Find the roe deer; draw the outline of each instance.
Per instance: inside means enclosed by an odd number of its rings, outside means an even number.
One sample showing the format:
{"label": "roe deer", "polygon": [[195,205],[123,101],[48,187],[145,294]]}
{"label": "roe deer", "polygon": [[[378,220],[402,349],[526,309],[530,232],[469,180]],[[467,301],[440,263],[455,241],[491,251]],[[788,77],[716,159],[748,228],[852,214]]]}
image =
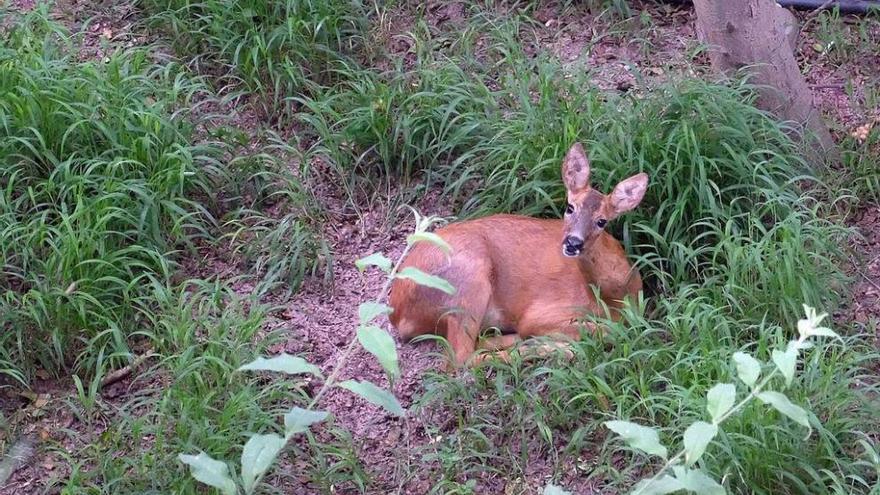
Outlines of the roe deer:
{"label": "roe deer", "polygon": [[647,189],[648,175],[641,173],[622,181],[607,196],[589,187],[590,165],[582,145],[575,143],[562,162],[562,174],[568,201],[564,219],[542,219],[502,214],[451,224],[435,231],[454,249],[449,256],[436,246],[426,242],[417,243],[402,264],[447,279],[458,291],[453,295],[403,279],[396,279],[390,293],[391,321],[405,342],[422,334],[434,333],[446,337],[458,366],[465,364],[475,350],[481,330],[494,327],[501,330],[502,335],[485,339],[479,348],[502,352],[524,338],[539,336],[578,340],[581,336],[576,320],[587,314],[601,314],[604,310],[590,286],[598,288],[600,297],[615,320],[625,297],[636,297],[643,285],[636,269],[630,264],[620,243],[604,230],[606,223],[639,205]]}

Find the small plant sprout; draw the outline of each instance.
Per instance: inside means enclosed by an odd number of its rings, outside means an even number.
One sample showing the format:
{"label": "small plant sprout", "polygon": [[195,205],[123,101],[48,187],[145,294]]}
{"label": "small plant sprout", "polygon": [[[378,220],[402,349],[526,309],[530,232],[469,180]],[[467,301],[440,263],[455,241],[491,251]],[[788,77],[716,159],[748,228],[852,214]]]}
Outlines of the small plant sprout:
{"label": "small plant sprout", "polygon": [[818,314],[814,308],[804,305],[806,317],[797,323],[799,337],[789,342],[785,349],[774,349],[770,355],[774,368],[760,380],[764,365],[746,352],[737,352],[732,356],[738,379],[750,390],[740,401],[736,402],[737,388],[735,383],[718,383],[707,392],[708,421],[698,421],[690,425],[683,434],[683,448],[670,458],[667,447],[661,444],[658,431],[653,428],[626,421],[608,421],[604,423],[607,428],[620,436],[629,447],[663,459],[667,462],[654,476],[638,483],[632,491],[632,495],[659,495],[683,491],[708,495],[725,494],[726,490],[722,485],[695,466],[719,431],[723,422],[753,400],[757,399],[807,429],[807,439],[812,430],[807,412],[778,391],[765,390],[777,375],[783,376],[784,388],[790,386],[796,374],[796,362],[801,350],[811,347],[810,337],[833,337],[843,340],[829,328],[820,326],[827,314]]}
{"label": "small plant sprout", "polygon": [[384,409],[394,416],[405,417],[406,412],[392,392],[368,381],[352,380],[337,382],[337,378],[358,345],[377,358],[392,384],[400,375],[396,345],[392,336],[383,328],[373,322],[379,317],[392,311],[383,301],[387,299],[392,281],[396,278],[408,278],[419,284],[450,291],[455,290],[448,282],[415,269],[399,270],[401,262],[416,242],[431,242],[447,253],[452,250],[440,237],[426,231],[438,220],[433,217],[422,217],[415,212],[416,231],[409,236],[404,251],[395,263],[381,253],[374,253],[356,261],[355,265],[362,272],[374,266],[386,274],[386,281],[376,300],[362,303],[358,307],[359,325],[355,336],[344,349],[335,366],[325,379],[319,368],[301,357],[284,354],[269,358],[260,357],[240,367],[238,371],[267,371],[292,375],[308,374],[323,380],[323,384],[306,408],[294,407],[284,416],[284,436],[274,433],[252,435],[243,447],[240,462],[240,480],[235,480],[226,463],[214,459],[205,453],[194,455],[180,454],[177,459],[190,466],[191,474],[196,480],[220,490],[224,495],[249,494],[254,493],[261,480],[284,448],[293,437],[307,431],[311,426],[325,421],[331,413],[315,409],[320,400],[332,386],[345,389]]}

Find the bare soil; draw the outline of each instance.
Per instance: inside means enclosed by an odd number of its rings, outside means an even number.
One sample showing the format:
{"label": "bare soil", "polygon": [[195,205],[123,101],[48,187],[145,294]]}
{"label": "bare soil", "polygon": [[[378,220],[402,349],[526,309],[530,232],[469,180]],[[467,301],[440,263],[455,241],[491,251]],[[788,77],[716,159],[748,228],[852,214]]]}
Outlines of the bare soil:
{"label": "bare soil", "polygon": [[[328,187],[323,200],[335,216],[326,223],[323,233],[333,252],[333,286],[329,289],[318,279],[307,280],[301,290],[287,300],[272,300],[285,308],[270,317],[271,328],[282,328],[288,337],[270,350],[301,354],[327,371],[333,367],[356,330],[358,303],[377,297],[383,283],[382,274],[357,272],[353,261],[378,250],[393,258],[399,255],[413,224],[405,212],[390,212],[383,206],[358,216],[343,212],[342,200]],[[686,53],[697,45],[692,10],[647,4],[643,7],[653,20],[649,27],[631,26],[641,35],[601,36],[608,22],[584,10],[570,11],[560,19],[560,7],[552,0],[538,8],[533,17],[541,26],[536,37],[522,40],[529,50],[546,46],[567,63],[582,64],[594,74],[595,81],[602,89],[619,90],[638,85],[636,70],[647,78],[663,79],[669,71],[696,75]],[[361,461],[376,483],[369,493],[425,493],[431,488],[429,475],[437,466],[420,465],[422,476],[401,482],[399,470],[422,463],[413,449],[430,443],[424,428],[426,417],[435,422],[445,412],[415,413],[406,426],[379,408],[344,392],[330,391],[321,406],[332,412],[338,424],[352,432]],[[836,138],[849,134],[879,114],[880,109],[861,109],[846,91],[847,83],[855,88],[856,98],[870,80],[878,77],[880,54],[875,50],[874,59],[831,65],[814,47],[813,23],[803,34],[800,57],[820,108],[834,123]],[[0,389],[2,409],[11,421],[30,425],[22,431],[61,442],[73,454],[104,431],[113,417],[86,426],[71,414],[62,399],[71,396],[72,383],[45,378],[36,380],[32,393],[22,395],[12,389]],[[880,205],[868,203],[849,220],[862,236],[851,240],[854,249],[852,302],[843,310],[863,324],[880,319]],[[112,8],[112,1],[88,26],[76,15],[84,6],[84,0],[61,2],[57,15],[74,31],[84,27],[86,34],[81,50],[82,57],[100,59],[114,46],[148,43],[148,36],[132,30],[132,12],[124,7]],[[392,389],[405,408],[422,392],[425,372],[441,370],[440,347],[430,343],[399,345],[402,375]],[[53,453],[39,452],[31,463],[15,473],[0,495],[38,493],[46,480],[69,475],[70,465]],[[536,494],[553,468],[549,460],[532,459],[527,480],[501,480],[488,474],[479,482],[480,493],[505,493],[525,487]],[[373,357],[359,350],[343,370],[341,379],[369,380],[386,387],[387,379]],[[237,265],[227,253],[206,250],[200,262],[189,267],[192,275],[236,275]],[[468,11],[463,2],[428,2],[428,21],[437,28],[464,22]],[[415,205],[424,214],[450,215],[450,205],[436,192],[430,192]],[[569,465],[568,487],[578,493],[603,493],[602,488],[577,481],[577,468]],[[393,14],[390,31],[407,32],[416,16],[405,10]],[[246,130],[260,128],[260,116],[239,106],[239,119]],[[128,379],[104,391],[104,400],[112,403],[117,395],[132,393]],[[406,57],[410,47],[399,38],[388,36],[389,49]],[[13,0],[13,6],[23,10],[33,8],[33,0]],[[313,487],[290,486],[291,493],[313,493]],[[234,289],[244,295],[254,288],[241,282]]]}

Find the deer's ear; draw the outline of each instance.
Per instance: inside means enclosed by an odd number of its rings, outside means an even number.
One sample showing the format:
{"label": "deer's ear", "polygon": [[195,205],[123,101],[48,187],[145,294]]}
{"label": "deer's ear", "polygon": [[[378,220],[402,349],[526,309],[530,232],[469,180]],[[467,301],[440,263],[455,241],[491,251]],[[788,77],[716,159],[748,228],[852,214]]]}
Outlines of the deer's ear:
{"label": "deer's ear", "polygon": [[583,147],[580,143],[575,143],[570,149],[563,161],[562,168],[562,175],[565,186],[568,191],[576,193],[584,190],[589,187],[590,166],[589,161]]}
{"label": "deer's ear", "polygon": [[610,202],[615,214],[619,215],[636,207],[642,200],[646,192],[648,181],[648,175],[644,173],[639,173],[620,182],[614,189],[610,196]]}

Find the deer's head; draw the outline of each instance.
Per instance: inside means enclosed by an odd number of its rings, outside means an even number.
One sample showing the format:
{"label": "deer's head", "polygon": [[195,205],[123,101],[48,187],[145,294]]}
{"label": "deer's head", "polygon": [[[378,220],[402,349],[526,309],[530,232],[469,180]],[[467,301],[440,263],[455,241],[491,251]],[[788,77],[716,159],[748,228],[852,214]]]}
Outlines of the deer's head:
{"label": "deer's head", "polygon": [[590,187],[590,164],[583,147],[580,143],[575,143],[564,158],[562,166],[562,176],[567,192],[567,205],[565,209],[562,249],[563,255],[567,257],[576,257],[591,249],[592,245],[599,237],[608,223],[620,215],[636,207],[642,200],[646,191],[648,180],[647,174],[639,173],[618,183],[610,194],[606,195]]}

